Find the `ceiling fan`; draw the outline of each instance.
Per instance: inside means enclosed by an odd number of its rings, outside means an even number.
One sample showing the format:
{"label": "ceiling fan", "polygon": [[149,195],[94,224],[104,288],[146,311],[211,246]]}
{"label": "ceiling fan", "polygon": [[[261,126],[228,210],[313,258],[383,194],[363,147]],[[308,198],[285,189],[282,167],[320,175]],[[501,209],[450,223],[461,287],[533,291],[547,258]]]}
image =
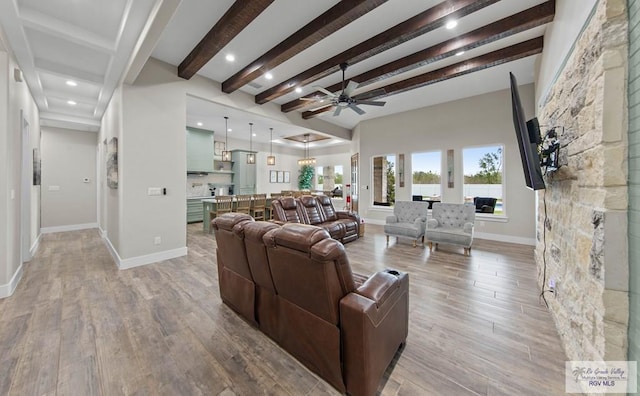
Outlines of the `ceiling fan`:
{"label": "ceiling fan", "polygon": [[342,90],[339,94],[331,92],[320,86],[314,86],[314,88],[326,94],[326,96],[322,98],[309,98],[311,99],[301,98],[305,100],[323,100],[328,99],[336,108],[332,116],[338,116],[345,107],[352,109],[355,112],[360,115],[365,114],[365,111],[361,109],[358,105],[384,106],[386,102],[381,101],[365,100],[368,98],[380,95],[385,93],[384,89],[378,89],[351,97],[351,93],[360,85],[356,82],[351,80],[345,88],[345,72],[348,66],[348,63],[341,63],[340,68],[342,71]]}

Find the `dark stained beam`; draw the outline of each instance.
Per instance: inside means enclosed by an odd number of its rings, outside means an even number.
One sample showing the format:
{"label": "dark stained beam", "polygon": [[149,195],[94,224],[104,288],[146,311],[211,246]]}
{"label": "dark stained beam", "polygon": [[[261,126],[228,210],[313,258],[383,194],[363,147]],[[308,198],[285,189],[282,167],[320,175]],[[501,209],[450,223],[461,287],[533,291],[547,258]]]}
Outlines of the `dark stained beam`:
{"label": "dark stained beam", "polygon": [[[366,99],[368,100],[374,100],[404,92],[478,71],[537,54],[541,53],[543,48],[543,37],[539,37],[514,45],[449,66],[406,79],[383,87],[384,92]],[[312,111],[302,112],[302,119],[312,118],[327,111],[331,110],[334,106],[328,106],[323,108]]]}
{"label": "dark stained beam", "polygon": [[250,82],[309,47],[386,2],[388,0],[343,0],[294,33],[267,52],[222,83],[222,92],[231,93]]}
{"label": "dark stained beam", "polygon": [[346,50],[279,84],[256,95],[255,102],[261,105],[289,93],[297,87],[307,85],[339,70],[339,64],[345,62],[352,65],[442,26],[451,18],[458,19],[494,3],[500,0],[449,0],[441,3],[387,30]]}
{"label": "dark stained beam", "polygon": [[212,28],[192,50],[178,67],[178,76],[185,79],[190,79],[225,46],[271,4],[275,0],[236,0],[232,6],[225,13]]}
{"label": "dark stained beam", "polygon": [[[492,42],[553,21],[555,10],[555,0],[551,0],[470,32],[391,62],[351,78],[349,79],[359,83],[362,87],[434,62],[454,55],[459,51],[467,51]],[[298,99],[282,104],[281,111],[286,112],[300,109],[309,105],[309,101]],[[335,92],[341,89],[341,82],[325,88],[329,91]],[[319,91],[304,96],[306,99],[325,95]]]}

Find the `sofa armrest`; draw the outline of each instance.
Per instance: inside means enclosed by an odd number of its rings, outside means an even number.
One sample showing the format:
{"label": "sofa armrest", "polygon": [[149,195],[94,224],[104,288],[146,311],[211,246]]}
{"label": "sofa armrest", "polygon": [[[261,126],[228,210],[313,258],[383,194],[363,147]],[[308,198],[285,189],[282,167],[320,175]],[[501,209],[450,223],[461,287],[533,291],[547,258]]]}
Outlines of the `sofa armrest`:
{"label": "sofa armrest", "polygon": [[336,211],[336,214],[339,219],[350,219],[355,221],[359,224],[360,222],[360,218],[358,214],[352,212],[346,211]]}
{"label": "sofa armrest", "polygon": [[437,219],[432,219],[434,218],[427,220],[427,228],[430,229],[434,229],[438,227],[438,223],[439,224]]}
{"label": "sofa armrest", "polygon": [[391,216],[387,216],[385,220],[385,223],[389,224],[390,223],[397,223],[398,221],[398,220],[397,216],[393,215],[389,215]]}
{"label": "sofa armrest", "polygon": [[463,230],[465,233],[469,233],[469,234],[473,232],[474,224],[469,222],[466,222],[463,227],[464,227]]}
{"label": "sofa armrest", "polygon": [[390,270],[375,274],[356,291],[348,294],[340,302],[340,313],[344,376],[348,394],[359,394],[374,395],[387,367],[393,359],[398,349],[406,340],[408,329],[408,319],[409,279],[408,274]]}

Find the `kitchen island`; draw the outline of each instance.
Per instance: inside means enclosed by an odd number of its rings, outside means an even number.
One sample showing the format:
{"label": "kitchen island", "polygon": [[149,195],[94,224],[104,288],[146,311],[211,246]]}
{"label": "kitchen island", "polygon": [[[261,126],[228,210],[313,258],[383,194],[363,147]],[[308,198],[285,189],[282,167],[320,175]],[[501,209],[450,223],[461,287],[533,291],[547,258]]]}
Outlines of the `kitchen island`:
{"label": "kitchen island", "polygon": [[[210,223],[211,219],[210,212],[216,210],[216,202],[215,198],[209,198],[207,199],[202,199],[203,211],[203,229],[205,233],[210,233]],[[271,203],[274,198],[267,197],[266,202],[265,219],[271,219]],[[237,201],[234,199],[232,206],[233,212],[237,207]]]}

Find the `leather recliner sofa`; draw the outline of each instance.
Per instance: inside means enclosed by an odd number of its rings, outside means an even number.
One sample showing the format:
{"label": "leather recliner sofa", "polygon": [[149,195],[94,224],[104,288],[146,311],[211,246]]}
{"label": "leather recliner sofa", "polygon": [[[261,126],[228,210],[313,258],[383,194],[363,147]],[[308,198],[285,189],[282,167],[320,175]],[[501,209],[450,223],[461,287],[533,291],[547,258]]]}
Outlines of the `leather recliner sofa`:
{"label": "leather recliner sofa", "polygon": [[[268,222],[255,222],[248,215],[233,213],[222,215],[212,221],[218,247],[218,272],[226,275],[219,277],[221,295],[224,302],[243,316],[247,307],[252,306],[254,310],[248,320],[306,366],[340,391],[354,396],[375,394],[386,369],[401,346],[405,343],[408,330],[408,274],[389,269],[366,277],[352,273],[344,247],[340,242],[332,238],[324,228],[298,223],[288,223],[281,225]],[[252,305],[247,300],[243,310],[237,309],[238,303],[233,303],[222,293],[230,288],[226,281],[237,285],[236,277],[229,274],[239,267],[244,271],[244,265],[229,265],[231,261],[245,258],[250,272],[255,291],[243,290],[254,298]],[[221,247],[231,235],[245,244],[245,255]]]}
{"label": "leather recliner sofa", "polygon": [[331,237],[344,243],[353,241],[358,239],[360,223],[360,219],[357,214],[345,211],[336,211],[333,206],[330,197],[323,195],[313,196],[309,195],[305,195],[297,198],[289,197],[283,197],[272,202],[272,211],[275,222],[281,223],[298,223],[318,226],[328,231]]}

